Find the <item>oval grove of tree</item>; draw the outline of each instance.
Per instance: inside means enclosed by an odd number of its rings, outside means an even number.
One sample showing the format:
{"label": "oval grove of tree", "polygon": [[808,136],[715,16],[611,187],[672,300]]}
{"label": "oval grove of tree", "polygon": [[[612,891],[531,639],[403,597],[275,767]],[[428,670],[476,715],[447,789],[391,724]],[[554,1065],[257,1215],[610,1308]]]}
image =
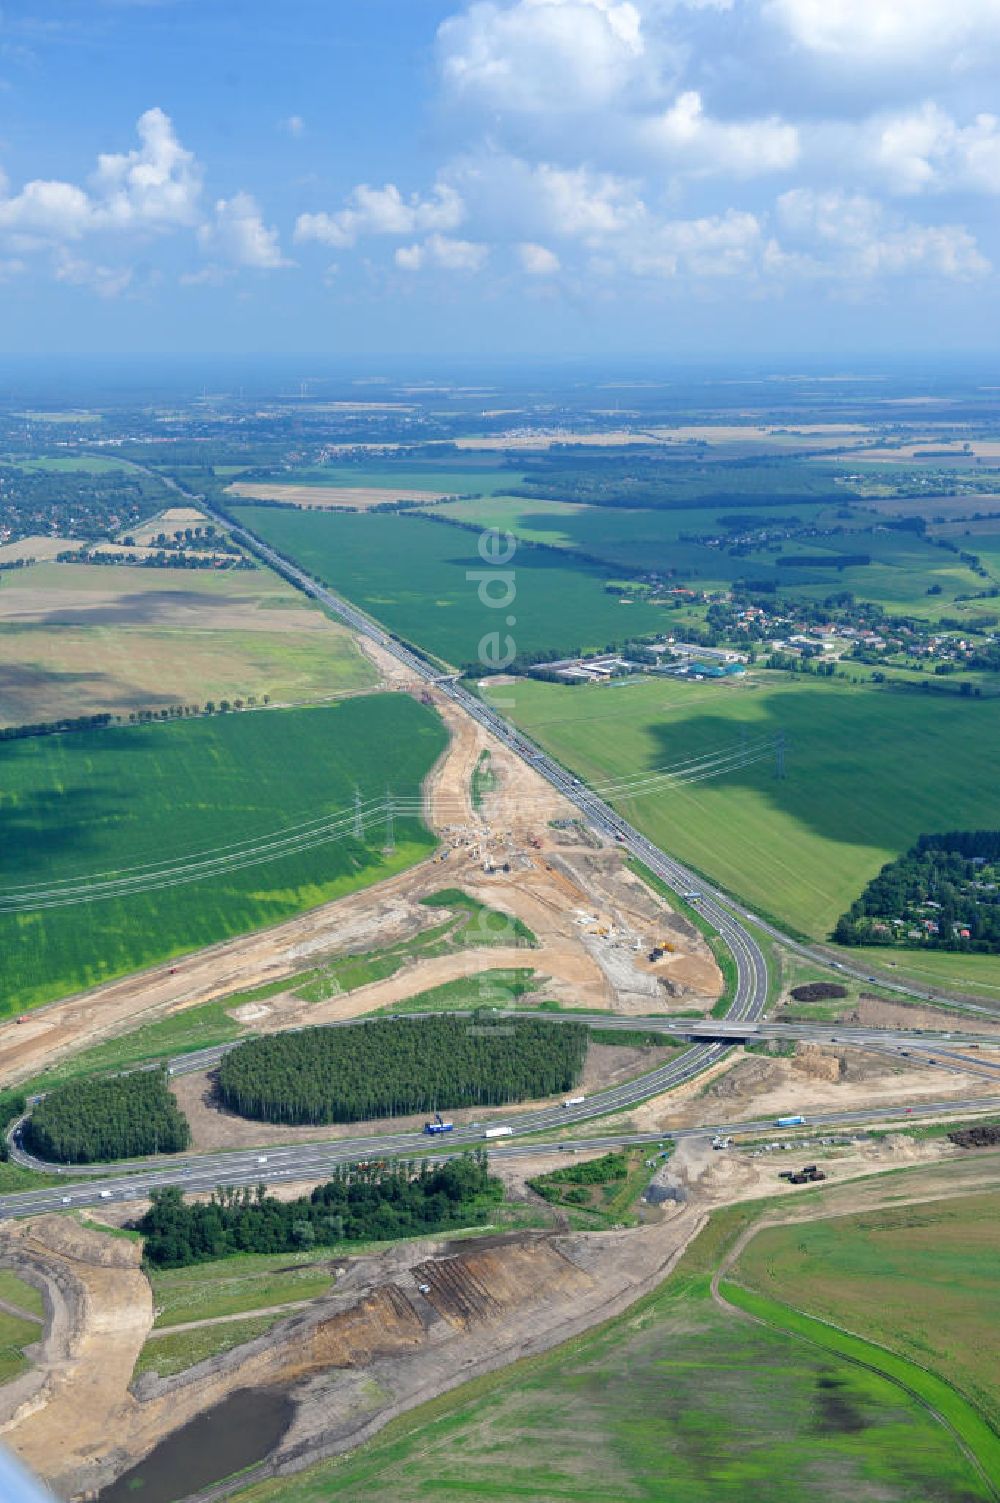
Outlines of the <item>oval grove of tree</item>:
{"label": "oval grove of tree", "polygon": [[247,1040],[224,1057],[219,1070],[219,1091],[225,1106],[241,1115],[275,1123],[308,1124],[357,1121],[412,1112],[503,1104],[561,1093],[575,1085],[584,1066],[589,1034],[584,1024],[510,1018],[491,1013],[429,1018],[387,1018],[343,1028],[313,1028]]}

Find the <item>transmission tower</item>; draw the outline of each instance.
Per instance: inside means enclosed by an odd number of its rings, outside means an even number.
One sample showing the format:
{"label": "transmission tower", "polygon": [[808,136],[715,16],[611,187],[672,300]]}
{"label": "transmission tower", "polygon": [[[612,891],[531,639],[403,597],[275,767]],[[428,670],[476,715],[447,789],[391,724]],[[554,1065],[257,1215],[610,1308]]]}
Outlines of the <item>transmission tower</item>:
{"label": "transmission tower", "polygon": [[355,787],[354,796],[354,817],[353,832],[356,839],[361,840],[363,836],[363,827],[361,798],[359,789]]}
{"label": "transmission tower", "polygon": [[394,853],[395,849],[394,832],[394,807],[391,792],[387,787],[386,796],[385,816],[386,820],[384,849],[386,853]]}
{"label": "transmission tower", "polygon": [[779,780],[784,780],[786,773],[785,761],[786,745],[785,734],[782,730],[777,733],[775,740],[775,777]]}

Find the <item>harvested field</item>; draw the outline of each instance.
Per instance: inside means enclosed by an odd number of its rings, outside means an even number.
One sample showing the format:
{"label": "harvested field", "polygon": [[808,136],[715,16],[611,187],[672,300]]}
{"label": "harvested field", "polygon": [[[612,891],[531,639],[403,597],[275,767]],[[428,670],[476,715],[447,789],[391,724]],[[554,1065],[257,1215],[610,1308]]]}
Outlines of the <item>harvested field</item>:
{"label": "harvested field", "polygon": [[44,562],[6,574],[0,604],[0,624],[44,626],[187,627],[213,629],[254,629],[266,631],[325,629],[330,623],[319,610],[277,576],[265,570],[213,572],[166,568],[153,570],[128,565],[106,566]]}
{"label": "harvested field", "polygon": [[291,503],[309,509],[337,509],[366,510],[376,506],[402,501],[418,504],[431,502],[442,499],[450,493],[402,488],[388,488],[372,486],[332,486],[297,484],[237,482],[227,487],[227,494],[252,501],[273,500]]}
{"label": "harvested field", "polygon": [[30,536],[0,545],[0,562],[7,563],[23,560],[32,560],[41,561],[54,560],[58,554],[79,545],[72,540],[47,536]]}
{"label": "harvested field", "polygon": [[103,712],[126,718],[130,713],[183,705],[201,708],[205,703],[268,698],[276,705],[314,703],[375,687],[375,677],[348,632],[322,616],[280,611],[255,611],[251,630],[124,626],[0,626],[0,725],[29,724]]}
{"label": "harvested field", "polygon": [[130,529],[127,535],[134,538],[136,545],[150,545],[162,531],[170,537],[174,530],[204,526],[207,520],[203,512],[194,507],[186,506],[178,506],[167,508],[137,528]]}

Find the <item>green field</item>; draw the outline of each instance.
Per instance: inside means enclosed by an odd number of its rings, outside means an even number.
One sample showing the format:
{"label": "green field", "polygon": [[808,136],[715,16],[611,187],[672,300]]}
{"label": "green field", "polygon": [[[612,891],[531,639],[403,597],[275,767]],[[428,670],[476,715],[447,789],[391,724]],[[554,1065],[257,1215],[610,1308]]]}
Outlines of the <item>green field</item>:
{"label": "green field", "polygon": [[[485,463],[477,464],[466,456],[453,466],[446,465],[439,459],[423,463],[410,458],[398,465],[374,464],[306,467],[274,472],[266,478],[282,485],[327,486],[333,488],[370,488],[406,491],[426,491],[431,495],[491,495],[519,484],[522,478],[518,470],[498,465],[492,454]],[[248,483],[267,483],[256,480]]]}
{"label": "green field", "polygon": [[[448,1498],[467,1503],[621,1503],[743,1503],[750,1497],[765,1503],[846,1503],[974,1503],[994,1496],[954,1439],[919,1400],[887,1378],[802,1340],[797,1333],[755,1324],[717,1307],[708,1296],[708,1277],[731,1231],[730,1219],[713,1218],[666,1284],[618,1318],[544,1355],[472,1382],[393,1422],[367,1446],[294,1477],[265,1482],[237,1495],[240,1503],[360,1503],[375,1496],[411,1503]],[[743,1214],[759,1215],[760,1202]]]}
{"label": "green field", "polygon": [[992,1193],[899,1207],[805,1224],[762,1229],[747,1245],[732,1276],[742,1284],[815,1317],[864,1336],[950,1381],[1000,1428],[1000,1376],[986,1332],[995,1331],[1000,1321],[1000,1194]]}
{"label": "green field", "polygon": [[44,1300],[40,1290],[19,1277],[10,1269],[0,1268],[0,1299],[17,1307],[41,1319],[44,1313]]}
{"label": "green field", "polygon": [[155,1327],[159,1329],[194,1321],[214,1319],[302,1300],[312,1299],[328,1292],[334,1282],[327,1262],[312,1253],[245,1254],[177,1269],[153,1269],[149,1271],[155,1310]]}
{"label": "green field", "polygon": [[[715,750],[739,748],[744,727],[750,740],[784,730],[788,744],[785,780],[776,779],[773,758],[721,777],[684,785],[666,783],[640,797],[618,800],[622,810],[662,846],[758,908],[804,933],[822,938],[883,864],[910,846],[921,831],[993,827],[1000,822],[1000,795],[991,758],[983,754],[1000,736],[1000,705],[995,701],[940,700],[775,673],[762,673],[736,683],[717,684],[648,679],[612,686],[574,688],[529,681],[501,691],[512,702],[511,717],[568,767],[593,784],[674,765]],[[907,956],[893,953],[902,968]]]}
{"label": "green field", "polygon": [[72,456],[46,456],[25,460],[14,461],[15,467],[25,472],[72,472],[94,474],[120,473],[124,471],[137,472],[137,467],[127,460],[120,457],[114,458],[77,454]]}
{"label": "green field", "polygon": [[[390,785],[397,797],[412,797],[445,744],[445,731],[435,713],[403,695],[375,695],[345,700],[333,707],[223,716],[4,743],[0,750],[0,892],[10,905],[18,890],[59,890],[52,898],[31,899],[31,911],[5,912],[0,919],[0,945],[4,954],[2,1009],[9,1013],[284,918],[399,871],[429,853],[434,841],[419,819],[397,817],[395,852],[383,853],[383,824],[372,825],[361,840],[341,830],[339,838],[250,864],[256,842],[284,833],[299,842],[303,824],[329,819],[350,808],[356,786],[365,799],[381,800]],[[220,856],[225,847],[236,864],[228,871],[170,886],[150,880],[149,889],[95,900],[92,881],[120,873],[169,864],[171,868]]]}
{"label": "green field", "polygon": [[[555,650],[567,654],[661,629],[665,617],[662,609],[637,602],[628,606],[605,590],[606,571],[595,565],[572,561],[553,549],[521,548],[512,561],[515,595],[501,610],[480,602],[478,580],[468,580],[466,571],[504,572],[495,565],[491,570],[478,554],[475,534],[415,515],[314,513],[256,507],[232,507],[234,515],[274,546],[342,593],[398,634],[455,665],[476,664],[483,658],[480,643],[485,634],[499,633],[502,643],[509,633],[519,655]],[[502,598],[499,581],[490,586],[494,598]]]}
{"label": "green field", "polygon": [[20,1319],[0,1310],[0,1384],[20,1375],[30,1365],[24,1354],[23,1348],[39,1340],[42,1334],[42,1328],[37,1322]]}
{"label": "green field", "polygon": [[[498,495],[480,500],[450,502],[435,510],[435,515],[506,531],[523,540],[580,552],[627,570],[668,572],[700,589],[727,588],[736,578],[774,584],[783,595],[818,601],[845,588],[894,612],[905,612],[936,621],[942,614],[976,614],[990,607],[989,600],[955,604],[955,596],[980,591],[985,584],[955,555],[910,532],[864,532],[878,518],[856,510],[846,520],[829,504],[806,501],[754,508],[754,501],[664,511],[608,507]],[[744,555],[689,540],[725,532],[724,519],[744,515],[756,526],[772,528],[797,517],[804,526],[848,528],[846,532],[827,537],[787,540],[775,551],[758,550]],[[824,556],[855,552],[870,554],[871,564],[840,569],[778,566],[781,556]],[[990,545],[958,540],[960,546],[980,552],[989,566]],[[929,597],[930,586],[940,586],[940,593]]]}
{"label": "green field", "polygon": [[747,558],[730,556],[726,550],[682,540],[685,534],[707,536],[720,528],[720,518],[750,514],[760,526],[777,526],[792,516],[811,526],[832,510],[827,505],[805,502],[771,506],[755,511],[737,504],[665,510],[594,506],[569,502],[498,495],[484,500],[448,502],[435,510],[435,515],[509,532],[526,541],[568,549],[595,556],[613,566],[665,573],[672,570],[704,589],[752,574],[753,579],[774,579],[778,576],[771,558],[749,570]]}
{"label": "green field", "polygon": [[264,1334],[285,1317],[281,1312],[211,1325],[149,1338],[139,1353],[133,1373],[134,1379],[150,1371],[162,1378],[168,1378],[210,1358],[219,1356]]}

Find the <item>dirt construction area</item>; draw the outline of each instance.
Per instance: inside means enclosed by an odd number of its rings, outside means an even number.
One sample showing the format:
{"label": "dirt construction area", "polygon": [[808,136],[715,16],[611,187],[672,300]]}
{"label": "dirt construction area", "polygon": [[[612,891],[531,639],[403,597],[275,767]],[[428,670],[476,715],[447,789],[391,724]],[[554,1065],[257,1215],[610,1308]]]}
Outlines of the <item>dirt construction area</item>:
{"label": "dirt construction area", "polygon": [[[821,1200],[795,1205],[796,1188],[777,1178],[778,1164],[743,1151],[714,1152],[705,1140],[683,1142],[664,1172],[678,1194],[639,1228],[599,1233],[540,1231],[410,1243],[372,1255],[336,1259],[334,1292],[294,1308],[266,1334],[164,1379],[148,1372],[132,1383],[132,1366],[152,1326],[152,1299],[134,1245],[64,1218],[45,1216],[2,1229],[0,1257],[47,1291],[48,1327],[34,1371],[6,1388],[0,1401],[0,1436],[66,1498],[84,1498],[127,1469],[173,1431],[238,1390],[287,1388],[296,1404],[293,1421],[265,1466],[269,1473],[296,1472],[311,1461],[359,1445],[395,1416],[479,1374],[537,1353],[621,1312],[664,1279],[713,1209],[766,1195],[787,1197],[788,1213],[773,1212],[776,1220],[832,1215],[965,1193],[1000,1183],[1000,1151],[965,1153],[944,1141],[919,1142],[896,1133],[883,1141],[809,1150],[828,1176]],[[552,1156],[502,1166],[515,1198],[526,1195],[524,1176],[552,1166]],[[882,1174],[905,1166],[907,1175]]]}
{"label": "dirt construction area", "polygon": [[[24,1023],[3,1028],[0,1086],[14,1084],[75,1051],[159,1017],[288,977],[342,954],[370,952],[412,937],[441,919],[441,912],[421,906],[420,898],[447,888],[459,888],[492,907],[522,919],[537,937],[537,949],[483,947],[410,963],[390,978],[313,1005],[282,992],[270,997],[249,1025],[265,1031],[365,1014],[447,981],[501,966],[531,967],[544,981],[544,995],[567,1005],[629,1014],[710,1009],[723,984],[715,961],[703,938],[627,870],[617,848],[595,846],[573,822],[575,811],[538,776],[443,700],[434,700],[453,735],[425,790],[426,818],[442,839],[439,854],[384,884],[312,910],[280,925],[212,947],[177,963],[118,981],[30,1014]],[[483,750],[489,750],[496,784],[479,809],[472,808],[471,775]],[[669,935],[673,947],[655,967],[645,959],[651,944]],[[397,665],[391,683],[406,690]],[[381,669],[384,655],[371,651]]]}

